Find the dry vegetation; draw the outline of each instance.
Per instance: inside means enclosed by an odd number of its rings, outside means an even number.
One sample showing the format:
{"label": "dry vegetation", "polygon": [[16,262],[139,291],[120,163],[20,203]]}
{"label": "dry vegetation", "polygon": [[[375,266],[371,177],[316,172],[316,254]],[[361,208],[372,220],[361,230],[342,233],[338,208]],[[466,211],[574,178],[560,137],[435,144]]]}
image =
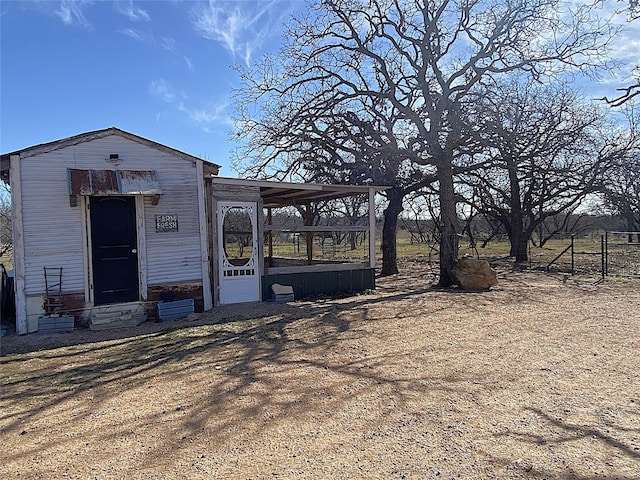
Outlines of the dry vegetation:
{"label": "dry vegetation", "polygon": [[196,319],[162,323],[148,323],[125,331],[99,332],[80,331],[64,335],[9,337],[2,338],[0,437],[2,448],[0,478],[468,478],[640,479],[640,379],[638,375],[640,281],[613,279],[594,285],[595,279],[502,271],[499,286],[488,292],[429,291],[430,274],[414,268],[399,276],[379,280],[376,292],[347,298],[219,308]]}

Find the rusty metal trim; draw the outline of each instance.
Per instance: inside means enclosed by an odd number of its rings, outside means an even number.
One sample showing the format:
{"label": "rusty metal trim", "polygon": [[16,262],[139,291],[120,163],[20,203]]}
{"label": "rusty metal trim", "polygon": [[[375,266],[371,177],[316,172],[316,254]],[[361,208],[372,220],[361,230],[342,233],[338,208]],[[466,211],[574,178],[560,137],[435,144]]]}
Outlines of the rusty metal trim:
{"label": "rusty metal trim", "polygon": [[159,183],[157,179],[156,170],[144,171],[118,170],[117,172],[120,191],[122,194],[145,195],[157,195],[161,194]]}
{"label": "rusty metal trim", "polygon": [[122,170],[90,170],[74,169],[68,168],[68,188],[70,196],[86,196],[131,195],[147,195],[156,197],[162,194],[155,170],[142,171]]}

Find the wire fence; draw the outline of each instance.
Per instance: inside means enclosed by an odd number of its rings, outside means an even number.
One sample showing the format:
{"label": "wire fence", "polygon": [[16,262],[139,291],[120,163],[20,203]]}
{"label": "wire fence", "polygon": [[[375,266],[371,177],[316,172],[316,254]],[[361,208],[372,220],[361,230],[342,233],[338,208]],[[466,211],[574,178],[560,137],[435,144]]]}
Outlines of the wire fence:
{"label": "wire fence", "polygon": [[603,254],[603,265],[604,275],[620,276],[627,277],[640,277],[640,232],[620,232],[612,231],[605,234]]}
{"label": "wire fence", "polygon": [[[640,232],[595,232],[584,235],[557,235],[540,245],[530,244],[526,263],[520,265],[535,270],[575,275],[606,276],[640,277]],[[493,264],[513,264],[513,258],[509,254],[509,242],[505,239],[495,240],[485,245],[467,242],[462,238],[450,240],[459,242],[459,256],[469,255],[486,260]],[[432,269],[437,269],[439,246],[437,242],[418,242],[414,240],[407,245],[405,239],[400,239],[399,254],[401,259],[431,265]]]}
{"label": "wire fence", "polygon": [[[603,278],[607,276],[640,277],[640,232],[623,232],[614,231],[606,232],[600,236],[599,246],[596,238],[578,238],[573,235],[569,238],[568,244],[553,257],[549,261],[545,267],[546,271],[555,271],[573,274],[582,273],[594,273],[599,272]],[[533,262],[534,255],[529,256]]]}

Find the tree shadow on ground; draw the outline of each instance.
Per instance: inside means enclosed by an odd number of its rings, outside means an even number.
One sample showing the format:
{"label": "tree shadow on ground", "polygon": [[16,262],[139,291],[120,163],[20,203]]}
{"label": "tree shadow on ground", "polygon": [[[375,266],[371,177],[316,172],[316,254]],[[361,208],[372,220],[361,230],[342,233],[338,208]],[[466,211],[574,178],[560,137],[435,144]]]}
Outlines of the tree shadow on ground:
{"label": "tree shadow on ground", "polygon": [[[532,443],[541,444],[573,442],[577,440],[591,438],[601,441],[625,455],[631,458],[640,460],[640,451],[636,450],[622,441],[613,437],[596,426],[572,424],[561,419],[553,417],[539,408],[527,407],[524,409],[531,412],[538,416],[546,422],[565,434],[557,438],[548,438],[540,435],[524,434],[517,434],[524,440]],[[607,426],[614,430],[639,431],[613,425]]]}
{"label": "tree shadow on ground", "polygon": [[[571,423],[548,413],[537,407],[524,407],[523,410],[530,412],[543,421],[545,433],[520,432],[511,430],[494,436],[511,438],[530,445],[541,446],[553,445],[555,447],[572,444],[581,441],[598,441],[606,445],[612,454],[607,457],[611,460],[618,453],[621,458],[626,458],[638,467],[638,472],[631,474],[627,474],[620,472],[610,475],[606,475],[602,473],[587,474],[577,473],[576,469],[582,466],[568,461],[562,461],[562,466],[556,469],[544,468],[535,465],[533,460],[529,461],[521,459],[516,461],[504,459],[500,461],[511,470],[518,470],[528,478],[554,478],[570,480],[593,480],[597,479],[636,480],[640,471],[640,450],[616,436],[621,437],[623,432],[636,432],[640,430],[626,427],[621,425],[609,424],[605,426],[586,425]],[[592,465],[596,470],[598,465]],[[613,463],[607,463],[611,467]]]}
{"label": "tree shadow on ground", "polygon": [[[384,316],[370,312],[393,303],[401,316],[420,311],[426,315],[440,312],[452,303],[472,312],[478,299],[508,303],[516,293],[518,301],[540,300],[535,292],[520,292],[510,283],[501,290],[471,295],[450,295],[445,291],[436,291],[408,276],[381,284],[375,294],[288,304],[254,304],[213,310],[196,321],[168,322],[109,332],[77,332],[67,337],[60,335],[62,344],[41,342],[32,347],[26,342],[12,350],[25,352],[1,358],[4,389],[0,393],[0,422],[9,444],[18,445],[22,435],[41,434],[43,421],[51,422],[46,426],[58,432],[100,420],[100,415],[111,410],[125,392],[149,390],[148,399],[141,392],[139,402],[122,412],[120,424],[101,424],[88,441],[112,441],[129,436],[132,429],[148,431],[161,426],[168,433],[156,441],[154,448],[141,454],[140,465],[151,465],[197,441],[212,438],[221,443],[230,442],[241,424],[259,436],[287,419],[330,416],[355,399],[381,392],[400,409],[415,398],[437,395],[467,395],[481,389],[499,389],[504,387],[487,383],[485,378],[474,378],[463,371],[437,375],[427,369],[413,370],[405,368],[406,359],[420,356],[409,341],[395,351],[368,351],[362,347],[370,333],[362,326],[369,321],[385,322]],[[77,448],[77,437],[56,435],[26,448],[14,449],[13,457],[28,457],[58,448]],[[176,399],[157,390],[162,388],[177,390],[188,382],[194,391],[193,397]],[[444,364],[452,358],[445,344],[436,348]],[[383,337],[385,329],[377,329]]]}
{"label": "tree shadow on ground", "polygon": [[[401,352],[346,356],[340,350],[345,340],[357,340],[366,333],[351,328],[354,310],[369,308],[376,303],[408,299],[415,291],[390,293],[379,297],[354,297],[338,305],[332,302],[289,306],[260,311],[240,314],[228,309],[226,317],[211,321],[170,327],[140,335],[116,331],[107,340],[85,343],[80,336],[70,347],[46,349],[3,359],[4,378],[0,401],[4,407],[0,413],[0,424],[5,434],[14,439],[39,429],[36,425],[56,412],[48,427],[63,431],[74,424],[92,422],[97,412],[108,411],[123,392],[179,381],[199,382],[197,396],[172,403],[164,396],[164,405],[147,404],[137,416],[135,422],[110,427],[109,431],[95,432],[104,440],[120,438],[134,425],[151,426],[165,421],[171,429],[171,435],[145,454],[143,462],[150,464],[171,452],[175,452],[204,435],[226,441],[240,423],[252,423],[257,433],[276,424],[282,419],[338,410],[353,397],[342,393],[351,390],[361,395],[383,388],[399,404],[416,395],[429,395],[433,390],[458,391],[474,380],[457,376],[437,377],[426,375],[389,376],[381,367],[412,354],[410,344]],[[73,439],[57,436],[14,454],[18,457],[27,457],[68,444],[71,449]],[[292,380],[290,384],[283,384],[282,377]]]}
{"label": "tree shadow on ground", "polygon": [[[435,289],[416,272],[406,272],[399,275],[384,278],[373,295],[354,295],[340,298],[308,299],[303,302],[284,303],[264,302],[219,306],[210,311],[200,314],[197,320],[181,320],[169,322],[145,322],[135,327],[98,331],[78,329],[71,333],[15,335],[0,338],[0,363],[13,361],[5,357],[16,354],[34,353],[64,347],[120,340],[125,342],[150,335],[162,335],[163,332],[203,325],[235,323],[239,321],[276,316],[285,316],[294,318],[312,311],[322,314],[324,310],[335,308],[359,308],[389,302],[396,302],[422,296],[426,294],[453,295],[466,297],[466,305],[472,308],[476,297],[505,289],[524,288],[528,284],[517,276],[503,275],[501,279],[502,284],[490,291],[465,291],[457,288],[443,289]],[[521,301],[534,298],[534,294],[530,294],[526,291],[518,291],[518,296]],[[52,352],[47,352],[47,357],[51,358]]]}

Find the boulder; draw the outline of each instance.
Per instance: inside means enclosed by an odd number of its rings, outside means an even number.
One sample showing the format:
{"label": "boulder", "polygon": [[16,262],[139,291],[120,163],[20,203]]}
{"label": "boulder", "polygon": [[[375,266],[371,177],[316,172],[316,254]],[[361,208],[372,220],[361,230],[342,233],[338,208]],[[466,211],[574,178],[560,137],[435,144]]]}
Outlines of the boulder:
{"label": "boulder", "polygon": [[496,272],[490,267],[489,263],[483,260],[479,260],[469,256],[465,256],[458,260],[456,266],[451,270],[451,275],[456,283],[464,290],[487,290],[491,287],[498,284]]}

